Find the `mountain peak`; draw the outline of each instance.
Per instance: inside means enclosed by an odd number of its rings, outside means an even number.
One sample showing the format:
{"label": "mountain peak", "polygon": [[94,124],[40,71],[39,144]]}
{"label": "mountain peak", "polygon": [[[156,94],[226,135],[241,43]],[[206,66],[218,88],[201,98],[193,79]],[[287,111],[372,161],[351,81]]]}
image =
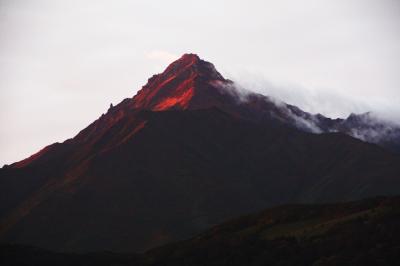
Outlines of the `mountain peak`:
{"label": "mountain peak", "polygon": [[191,53],[186,53],[182,55],[180,59],[177,60],[187,61],[195,63],[200,61],[201,60],[200,58],[197,54]]}
{"label": "mountain peak", "polygon": [[201,64],[201,60],[202,61],[198,55],[194,54],[184,54],[178,59],[170,64],[165,70],[163,74],[171,72],[175,72],[184,69],[189,68],[196,65]]}
{"label": "mountain peak", "polygon": [[211,63],[201,59],[197,54],[189,53],[184,54],[178,59],[170,64],[161,75],[168,76],[175,75],[185,73],[185,71],[189,72],[193,75],[200,76],[210,79],[217,79],[224,80],[221,74],[216,70],[214,65]]}
{"label": "mountain peak", "polygon": [[209,102],[215,95],[217,89],[215,84],[219,82],[228,82],[215,68],[213,64],[203,60],[197,54],[188,53],[183,55],[178,59],[170,64],[161,74],[154,75],[149,79],[147,84],[133,97],[133,104],[134,108],[138,108],[154,110],[178,109],[197,108],[209,107]]}

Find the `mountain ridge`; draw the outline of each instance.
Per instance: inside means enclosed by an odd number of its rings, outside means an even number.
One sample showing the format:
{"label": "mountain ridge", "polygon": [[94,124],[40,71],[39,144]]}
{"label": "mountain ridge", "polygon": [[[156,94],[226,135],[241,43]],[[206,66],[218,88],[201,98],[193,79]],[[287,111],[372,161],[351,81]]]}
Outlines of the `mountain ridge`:
{"label": "mountain ridge", "polygon": [[[366,142],[373,143],[395,152],[400,152],[400,126],[377,118],[370,112],[359,114],[351,114],[346,118],[331,119],[320,114],[311,114],[302,110],[296,106],[285,103],[267,96],[242,89],[238,89],[232,81],[223,77],[215,68],[213,64],[203,60],[197,54],[185,54],[180,58],[173,62],[161,73],[152,76],[136,95],[131,98],[127,98],[115,106],[111,106],[108,111],[86,128],[77,134],[74,138],[66,140],[67,143],[76,139],[80,142],[101,131],[107,130],[126,115],[134,110],[139,109],[156,111],[218,108],[232,115],[257,122],[280,123],[308,132],[315,133],[341,132]],[[31,156],[19,162],[6,166],[17,167],[24,166],[47,151],[60,143],[55,143],[48,146]],[[93,132],[89,135],[90,127]]]}

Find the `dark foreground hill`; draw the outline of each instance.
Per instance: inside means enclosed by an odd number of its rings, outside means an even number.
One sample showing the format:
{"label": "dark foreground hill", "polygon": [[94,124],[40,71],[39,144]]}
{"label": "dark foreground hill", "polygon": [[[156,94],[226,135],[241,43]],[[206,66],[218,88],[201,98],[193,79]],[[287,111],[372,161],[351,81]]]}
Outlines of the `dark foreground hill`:
{"label": "dark foreground hill", "polygon": [[143,254],[130,255],[104,252],[85,254],[68,254],[56,253],[29,247],[7,245],[0,248],[0,264],[5,265],[186,265],[297,265],[313,266],[350,265],[354,266],[379,265],[389,266],[397,265],[400,257],[400,197],[379,197],[355,202],[319,205],[285,205],[242,217],[219,225],[191,239],[151,250]]}
{"label": "dark foreground hill", "polygon": [[400,195],[400,155],[377,145],[365,142],[340,132],[317,134],[309,131],[315,127],[329,129],[335,121],[306,113],[293,106],[277,104],[266,96],[250,93],[243,95],[234,88],[232,82],[222,77],[211,64],[194,55],[185,55],[160,74],[153,76],[137,95],[114,106],[75,137],[64,142],[51,145],[29,158],[0,169],[0,242],[23,244],[59,251],[79,251],[83,252],[105,250],[124,252],[142,251],[174,241],[188,238],[230,218],[284,203],[317,203],[352,200],[381,195]]}
{"label": "dark foreground hill", "polygon": [[190,240],[170,245],[149,252],[146,257],[152,265],[305,265],[397,265],[400,258],[400,197],[393,198],[378,198],[350,203],[319,205],[288,205],[274,208],[258,213],[239,218],[215,227],[208,231]]}

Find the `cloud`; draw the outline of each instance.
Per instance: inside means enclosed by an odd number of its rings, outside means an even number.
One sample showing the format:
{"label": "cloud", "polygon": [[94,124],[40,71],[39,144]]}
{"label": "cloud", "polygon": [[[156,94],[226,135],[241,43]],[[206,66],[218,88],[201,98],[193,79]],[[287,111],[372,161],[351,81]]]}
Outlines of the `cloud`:
{"label": "cloud", "polygon": [[367,112],[372,112],[381,117],[390,120],[400,122],[400,108],[397,104],[396,99],[390,100],[383,97],[370,97],[368,96],[362,97],[333,88],[316,88],[293,84],[272,82],[262,75],[243,71],[241,74],[234,74],[229,77],[240,87],[268,96],[280,101],[297,106],[303,110],[310,113],[315,114],[319,113],[330,118],[346,118],[352,113],[359,114]]}
{"label": "cloud", "polygon": [[169,52],[161,50],[153,50],[151,51],[146,53],[146,58],[151,60],[155,60],[164,62],[169,63],[179,58],[179,56]]}

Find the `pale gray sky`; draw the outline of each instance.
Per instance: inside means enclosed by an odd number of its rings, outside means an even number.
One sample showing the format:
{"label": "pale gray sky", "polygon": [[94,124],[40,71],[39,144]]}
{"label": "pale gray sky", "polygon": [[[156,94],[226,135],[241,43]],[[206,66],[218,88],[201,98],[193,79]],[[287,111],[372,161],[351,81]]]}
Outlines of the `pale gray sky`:
{"label": "pale gray sky", "polygon": [[167,64],[184,53],[192,52],[213,63],[222,74],[251,89],[278,97],[312,112],[320,112],[329,116],[347,116],[350,112],[379,111],[400,119],[400,0],[335,0],[225,1],[211,0],[207,1],[171,0],[167,1],[81,0],[0,0],[0,156],[0,164],[21,160],[48,144],[72,137],[107,110],[110,103],[116,104],[124,98],[133,96],[150,76],[163,70]]}

